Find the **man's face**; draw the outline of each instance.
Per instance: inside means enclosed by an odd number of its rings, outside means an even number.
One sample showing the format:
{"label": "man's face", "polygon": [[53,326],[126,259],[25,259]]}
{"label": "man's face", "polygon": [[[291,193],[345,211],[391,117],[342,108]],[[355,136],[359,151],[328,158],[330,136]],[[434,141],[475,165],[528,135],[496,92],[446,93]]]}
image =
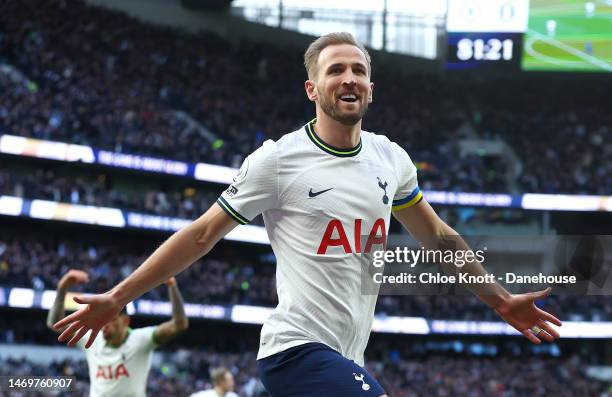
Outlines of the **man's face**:
{"label": "man's face", "polygon": [[129,316],[123,314],[119,314],[104,326],[102,330],[105,340],[113,340],[124,334],[129,325]]}
{"label": "man's face", "polygon": [[234,380],[233,376],[230,372],[226,372],[225,375],[224,379],[220,386],[224,391],[226,393],[230,392],[234,390]]}
{"label": "man's face", "polygon": [[322,109],[328,116],[344,125],[354,125],[360,121],[367,111],[368,105],[372,100],[373,83],[371,83],[365,54],[357,47],[347,44],[327,46],[319,55],[316,80],[311,82],[314,87],[308,93],[310,99],[318,102]]}

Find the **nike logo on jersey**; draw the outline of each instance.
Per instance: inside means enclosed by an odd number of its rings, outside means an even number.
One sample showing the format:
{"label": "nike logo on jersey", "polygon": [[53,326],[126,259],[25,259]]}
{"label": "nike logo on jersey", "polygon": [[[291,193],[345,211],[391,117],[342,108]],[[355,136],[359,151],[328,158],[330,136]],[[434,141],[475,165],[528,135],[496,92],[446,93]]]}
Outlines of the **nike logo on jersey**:
{"label": "nike logo on jersey", "polygon": [[319,195],[328,191],[332,190],[334,188],[331,188],[317,192],[313,192],[311,187],[308,194],[310,198],[313,198]]}

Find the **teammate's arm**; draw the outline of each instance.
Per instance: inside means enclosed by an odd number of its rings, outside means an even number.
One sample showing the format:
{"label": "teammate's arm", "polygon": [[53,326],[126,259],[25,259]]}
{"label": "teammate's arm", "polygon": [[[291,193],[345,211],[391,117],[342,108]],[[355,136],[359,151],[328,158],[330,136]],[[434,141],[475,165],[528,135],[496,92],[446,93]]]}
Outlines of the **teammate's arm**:
{"label": "teammate's arm", "polygon": [[64,317],[64,303],[67,290],[73,285],[77,283],[85,283],[89,282],[89,277],[87,273],[81,270],[71,269],[61,279],[58,284],[55,299],[47,317],[46,324],[48,328],[56,332],[61,331],[54,328],[53,325]]}
{"label": "teammate's arm", "polygon": [[171,277],[166,283],[172,306],[172,319],[157,326],[154,333],[154,339],[157,344],[163,344],[168,342],[178,334],[188,328],[188,319],[185,313],[183,299],[180,292],[175,278]]}
{"label": "teammate's arm", "polygon": [[84,297],[74,297],[75,302],[87,305],[53,325],[55,329],[67,327],[59,337],[59,341],[68,341],[68,346],[73,346],[91,329],[91,333],[85,347],[90,347],[102,327],[122,310],[126,304],[167,280],[184,269],[209,252],[220,239],[239,224],[216,203],[210,207],[208,211],[195,221],[174,234],[166,241],[128,277],[108,292],[102,294]]}
{"label": "teammate's arm", "polygon": [[[550,288],[542,291],[517,295],[511,294],[496,282],[477,285],[472,284],[467,287],[493,309],[506,321],[534,343],[540,343],[538,336],[550,342],[559,337],[558,332],[552,328],[548,322],[561,326],[561,322],[554,316],[536,307],[534,301],[550,294]],[[422,199],[421,201],[410,207],[393,212],[395,218],[427,249],[449,249],[466,251],[472,251],[456,231],[442,221],[426,200]],[[470,275],[487,275],[486,271],[479,262],[474,260],[465,264],[460,270]],[[535,325],[542,330],[537,336],[530,331]],[[454,267],[451,271],[458,271],[458,267],[450,265]]]}

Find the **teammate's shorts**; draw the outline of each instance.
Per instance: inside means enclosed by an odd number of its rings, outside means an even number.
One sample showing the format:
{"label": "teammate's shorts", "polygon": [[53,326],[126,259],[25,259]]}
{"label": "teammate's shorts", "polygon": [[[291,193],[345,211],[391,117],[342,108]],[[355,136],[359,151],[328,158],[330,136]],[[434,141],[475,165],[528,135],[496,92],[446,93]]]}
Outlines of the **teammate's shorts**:
{"label": "teammate's shorts", "polygon": [[284,351],[262,359],[258,360],[258,374],[260,378],[271,397],[378,397],[385,394],[384,390],[379,384],[366,370],[347,358],[343,357],[340,353],[321,343],[307,343]]}

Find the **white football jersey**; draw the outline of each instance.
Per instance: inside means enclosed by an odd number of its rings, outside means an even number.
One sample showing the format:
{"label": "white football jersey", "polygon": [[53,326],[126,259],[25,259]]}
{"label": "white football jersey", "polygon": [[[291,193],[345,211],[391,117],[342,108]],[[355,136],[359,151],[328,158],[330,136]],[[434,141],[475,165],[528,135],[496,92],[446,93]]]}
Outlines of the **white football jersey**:
{"label": "white football jersey", "polygon": [[90,397],[144,397],[146,393],[147,380],[150,369],[153,352],[157,345],[153,338],[156,326],[144,327],[146,328],[131,329],[127,338],[122,345],[115,347],[109,346],[100,331],[89,350],[84,348],[85,343],[88,339],[89,333],[78,342],[79,346],[84,349],[89,368],[90,386]]}
{"label": "white football jersey", "polygon": [[362,131],[359,144],[353,149],[338,149],[327,144],[315,133],[315,119],[303,128],[283,136],[277,142],[267,141],[246,159],[231,185],[216,202],[238,222],[244,225],[262,212],[271,245],[277,259],[277,288],[279,303],[262,327],[258,360],[295,346],[311,342],[324,343],[363,367],[363,355],[372,326],[377,294],[362,294],[361,275],[365,257],[371,264],[371,255],[364,255],[383,248],[388,233],[391,210],[409,207],[420,201],[422,196],[418,187],[416,168],[405,151],[384,136]]}

